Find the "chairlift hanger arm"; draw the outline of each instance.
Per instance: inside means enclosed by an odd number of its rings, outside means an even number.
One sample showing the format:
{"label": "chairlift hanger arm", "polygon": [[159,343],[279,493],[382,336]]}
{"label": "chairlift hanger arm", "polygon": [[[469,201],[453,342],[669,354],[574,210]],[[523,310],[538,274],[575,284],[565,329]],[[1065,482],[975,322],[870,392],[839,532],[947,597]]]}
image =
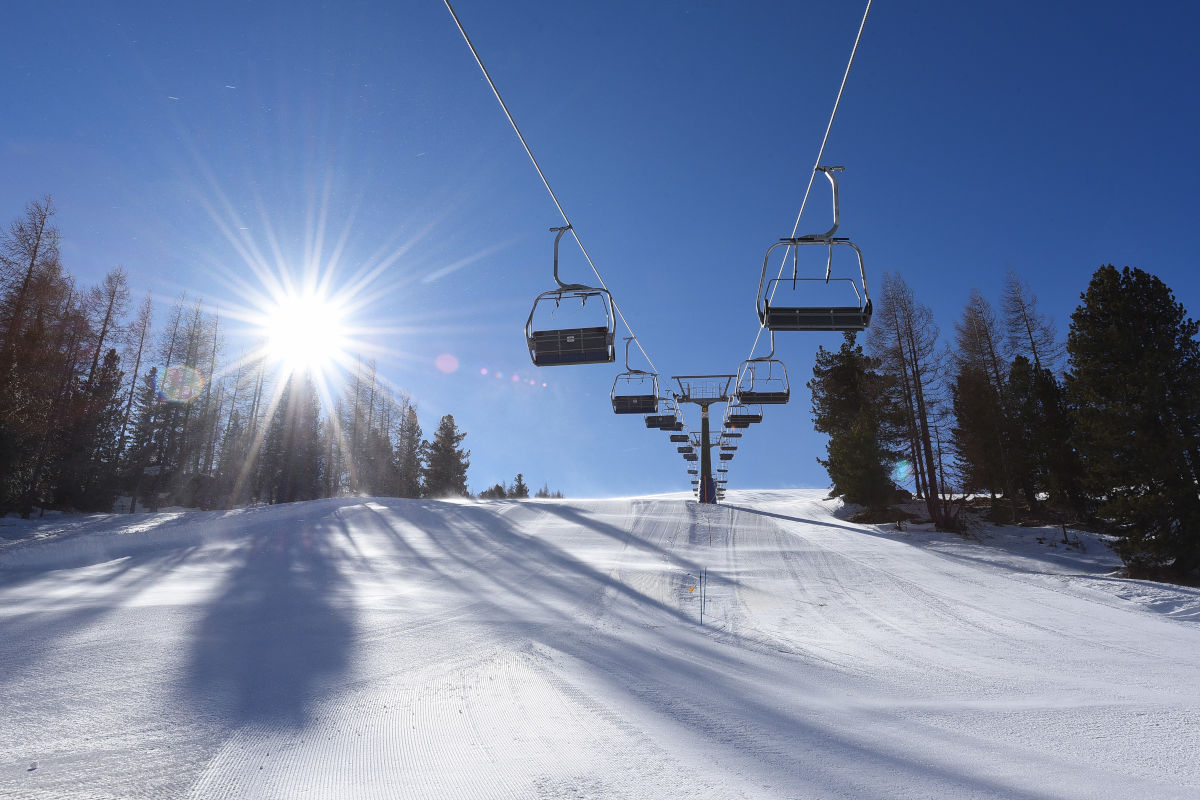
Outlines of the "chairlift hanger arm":
{"label": "chairlift hanger arm", "polygon": [[589,289],[593,288],[582,284],[567,284],[562,281],[559,276],[559,243],[565,232],[572,229],[572,225],[568,224],[564,226],[548,228],[552,232],[557,232],[554,242],[553,257],[553,276],[555,281],[562,290],[572,290]]}

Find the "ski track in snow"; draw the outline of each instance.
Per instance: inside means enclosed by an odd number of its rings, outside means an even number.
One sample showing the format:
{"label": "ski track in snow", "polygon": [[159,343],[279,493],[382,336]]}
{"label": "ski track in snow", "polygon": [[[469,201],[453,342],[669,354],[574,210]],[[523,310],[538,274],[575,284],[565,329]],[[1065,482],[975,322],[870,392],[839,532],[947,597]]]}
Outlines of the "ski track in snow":
{"label": "ski track in snow", "polygon": [[[817,491],[730,491],[727,505],[702,507],[680,495],[608,500],[456,502],[342,499],[234,511],[58,517],[42,522],[0,521],[0,798],[647,798],[1196,798],[1200,783],[1200,591],[1115,578],[1104,552],[1051,551],[1035,532],[995,528],[978,539],[846,523]],[[700,571],[707,571],[702,625]]]}

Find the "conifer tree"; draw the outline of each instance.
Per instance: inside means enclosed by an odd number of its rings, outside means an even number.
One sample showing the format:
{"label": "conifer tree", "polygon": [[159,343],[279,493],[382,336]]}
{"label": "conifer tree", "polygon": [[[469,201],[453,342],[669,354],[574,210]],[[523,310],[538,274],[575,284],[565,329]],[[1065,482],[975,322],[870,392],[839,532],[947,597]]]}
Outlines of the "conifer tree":
{"label": "conifer tree", "polygon": [[263,446],[262,465],[263,498],[272,503],[290,502],[317,498],[320,493],[321,468],[324,454],[320,429],[320,405],[313,382],[306,374],[293,373],[285,386],[268,428]]}
{"label": "conifer tree", "polygon": [[1170,567],[1184,575],[1200,568],[1200,438],[1200,346],[1196,338],[1200,325],[1186,316],[1184,308],[1157,277],[1138,269],[1103,266],[1095,273],[1073,316],[1067,344],[1069,360],[1066,388],[1076,425],[1076,442],[1093,494],[1102,499],[1100,513],[1114,520],[1119,538],[1116,549],[1126,563],[1137,569]]}
{"label": "conifer tree", "polygon": [[855,334],[847,333],[839,351],[818,350],[812,380],[807,383],[813,398],[814,427],[829,437],[826,459],[816,459],[827,470],[833,485],[833,495],[843,495],[847,502],[866,506],[877,510],[886,508],[895,489],[889,475],[898,457],[886,446],[888,418],[892,415],[884,398],[884,379],[877,371],[878,363],[864,354],[861,347],[855,345]]}
{"label": "conifer tree", "polygon": [[529,498],[529,486],[524,482],[523,473],[518,473],[514,479],[513,484],[508,488],[507,497],[514,499],[524,499]]}
{"label": "conifer tree", "polygon": [[454,496],[468,496],[466,475],[469,464],[470,451],[459,447],[467,433],[458,430],[452,415],[448,414],[442,417],[432,442],[422,443],[425,454],[425,464],[423,486],[423,496],[435,498]]}
{"label": "conifer tree", "polygon": [[502,483],[498,483],[479,493],[479,499],[505,499],[508,495],[508,488]]}
{"label": "conifer tree", "polygon": [[395,447],[396,481],[395,494],[399,497],[412,498],[421,497],[424,467],[423,462],[422,438],[423,434],[418,420],[416,406],[406,399],[398,412],[398,423]]}

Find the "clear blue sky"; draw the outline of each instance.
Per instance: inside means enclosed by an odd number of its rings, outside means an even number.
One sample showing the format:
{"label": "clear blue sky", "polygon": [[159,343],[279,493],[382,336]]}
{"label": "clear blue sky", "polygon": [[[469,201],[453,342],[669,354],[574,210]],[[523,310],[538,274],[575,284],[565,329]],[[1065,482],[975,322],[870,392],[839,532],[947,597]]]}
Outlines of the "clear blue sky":
{"label": "clear blue sky", "polygon": [[[64,263],[85,285],[123,264],[137,293],[153,291],[161,310],[183,290],[216,306],[246,302],[234,277],[255,281],[246,256],[257,249],[275,269],[297,273],[316,262],[344,287],[364,268],[388,265],[357,292],[359,339],[380,351],[380,372],[416,399],[427,432],[448,412],[468,434],[475,490],[522,473],[576,497],[683,489],[688,479],[666,436],[611,412],[607,393],[617,369],[605,366],[534,369],[520,332],[535,295],[550,286],[551,226],[562,222],[440,1],[419,2],[27,3],[5,10],[6,46],[0,53],[0,216],[7,225],[31,199],[50,193],[58,205]],[[947,340],[973,286],[997,303],[1008,268],[1029,282],[1062,334],[1093,270],[1103,263],[1138,266],[1162,277],[1194,316],[1200,315],[1200,285],[1195,276],[1200,58],[1191,40],[1200,16],[1194,4],[880,2],[874,5],[824,161],[842,165],[842,232],[861,246],[874,287],[884,271],[899,272],[934,313]],[[587,247],[660,372],[735,372],[758,330],[753,304],[764,250],[792,227],[864,5],[845,2],[456,2],[456,8]],[[817,345],[837,346],[836,334],[786,334],[776,343],[793,379],[794,400],[748,432],[730,474],[732,487],[826,486],[805,383]],[[826,228],[828,189],[818,183],[802,231]],[[579,251],[563,248],[564,272],[581,277]],[[438,371],[436,357],[454,355],[458,370]]]}

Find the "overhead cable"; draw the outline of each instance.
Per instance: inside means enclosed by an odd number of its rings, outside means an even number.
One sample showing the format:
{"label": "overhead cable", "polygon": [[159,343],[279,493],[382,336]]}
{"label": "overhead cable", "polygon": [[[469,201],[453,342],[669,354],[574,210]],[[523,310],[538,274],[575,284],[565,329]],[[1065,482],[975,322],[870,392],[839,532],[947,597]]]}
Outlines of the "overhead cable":
{"label": "overhead cable", "polygon": [[[551,198],[600,284],[609,294],[611,299],[612,294],[581,240],[577,231],[568,217],[511,113],[452,6],[449,0],[444,0],[445,5],[469,48],[485,79],[491,88],[495,96]],[[654,364],[613,297],[612,305],[625,327],[654,372],[658,371]]]}
{"label": "overhead cable", "polygon": [[[844,91],[862,36],[873,0],[867,0],[863,16],[838,90],[830,117],[812,169],[807,187],[791,233],[791,238],[795,238],[819,167],[822,163],[823,155]],[[765,327],[765,323],[761,322],[754,340],[748,359],[752,359],[758,342]],[[788,253],[786,248],[776,280],[780,279],[786,266]],[[778,281],[774,286],[777,291]]]}

